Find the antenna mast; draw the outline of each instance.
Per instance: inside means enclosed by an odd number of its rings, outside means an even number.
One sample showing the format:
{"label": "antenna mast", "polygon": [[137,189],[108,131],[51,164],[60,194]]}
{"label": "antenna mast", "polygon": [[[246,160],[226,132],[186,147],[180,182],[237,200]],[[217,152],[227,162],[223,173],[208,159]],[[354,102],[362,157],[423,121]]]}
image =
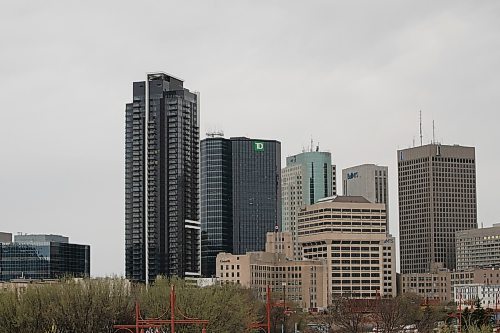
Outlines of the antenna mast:
{"label": "antenna mast", "polygon": [[423,141],[422,128],[422,112],[420,109],[420,142],[421,146],[423,145]]}
{"label": "antenna mast", "polygon": [[435,138],[435,124],[433,119],[432,123],[433,129],[433,136],[432,143],[434,144],[436,143]]}

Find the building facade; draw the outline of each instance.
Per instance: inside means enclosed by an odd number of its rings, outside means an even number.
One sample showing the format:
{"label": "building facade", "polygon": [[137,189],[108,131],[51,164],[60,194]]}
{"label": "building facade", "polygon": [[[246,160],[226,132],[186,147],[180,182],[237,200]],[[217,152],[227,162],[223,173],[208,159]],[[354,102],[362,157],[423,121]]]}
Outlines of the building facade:
{"label": "building facade", "polygon": [[157,275],[176,276],[180,277],[200,275],[200,245],[199,195],[199,95],[184,88],[182,80],[163,73],[147,74],[146,81],[133,82],[133,102],[126,105],[125,158],[125,235],[126,277],[133,281],[150,281],[155,279]]}
{"label": "building facade", "polygon": [[35,279],[58,279],[66,276],[79,277],[86,277],[90,276],[90,246],[70,243],[67,237],[52,235],[15,235],[14,242],[8,243],[0,243],[0,281],[9,281],[20,278]]}
{"label": "building facade", "polygon": [[273,140],[252,139],[244,137],[235,137],[230,139],[232,144],[232,188],[233,210],[233,254],[242,254],[252,251],[261,251],[265,250],[266,233],[272,231],[277,227],[281,230],[281,146],[280,142]]}
{"label": "building facade", "polygon": [[479,267],[500,267],[500,224],[494,224],[493,227],[460,231],[456,232],[456,246],[457,270],[464,270]]}
{"label": "building facade", "polygon": [[416,273],[402,274],[401,278],[402,294],[411,293],[419,295],[429,303],[445,303],[450,302],[453,298],[453,292],[451,282],[451,271],[444,269],[443,270],[439,270],[432,273]]}
{"label": "building facade", "polygon": [[478,299],[482,307],[483,308],[496,309],[500,309],[500,301],[499,297],[500,293],[500,284],[466,284],[464,285],[456,285],[454,291],[454,299],[453,299],[456,304],[460,304],[460,307],[463,309],[467,308],[471,309],[475,307]]}
{"label": "building facade", "polygon": [[384,204],[372,203],[362,197],[342,197],[338,196],[321,200],[316,204],[303,207],[298,215],[299,241],[302,246],[304,259],[312,260],[317,259],[326,259],[328,270],[328,284],[329,296],[331,300],[344,296],[360,298],[395,297],[397,293],[395,244],[395,239],[386,233],[386,209]]}
{"label": "building facade", "polygon": [[294,247],[294,258],[299,261],[302,257],[302,253],[298,238],[297,218],[300,208],[305,205],[310,205],[315,203],[320,199],[336,195],[336,169],[332,162],[331,153],[327,152],[310,151],[287,157],[286,162],[286,167],[282,169],[281,173],[282,183],[282,220],[283,230],[291,232],[293,237]]}
{"label": "building facade", "polygon": [[216,257],[219,252],[233,253],[233,205],[232,174],[232,145],[231,140],[222,137],[212,136],[201,141],[201,227],[202,235],[202,275],[206,277],[213,277],[216,273]]}
{"label": "building facade", "polygon": [[328,304],[327,300],[327,275],[326,261],[321,259],[315,260],[293,260],[286,254],[293,255],[291,234],[286,232],[267,233],[266,251],[251,252],[241,255],[222,253],[217,254],[217,279],[222,284],[239,284],[254,291],[260,299],[265,300],[268,284],[272,294],[276,295],[282,301],[298,303],[304,309],[326,308]]}
{"label": "building facade", "polygon": [[284,254],[287,259],[292,259],[294,255],[293,250],[293,243],[292,234],[289,232],[280,232],[268,232],[266,235],[266,239],[265,252],[272,253],[277,253]]}
{"label": "building facade", "polygon": [[430,272],[433,265],[440,262],[444,268],[454,270],[456,265],[455,244],[455,235],[457,231],[473,229],[477,228],[476,179],[475,148],[471,147],[431,144],[398,151],[398,188],[399,202],[401,274]]}
{"label": "building facade", "polygon": [[273,140],[265,140],[240,137],[226,139],[220,134],[212,134],[201,142],[201,208],[202,240],[202,276],[209,277],[216,274],[216,266],[215,262],[217,254],[221,252],[243,254],[249,251],[264,251],[267,233],[281,227],[280,167],[281,163],[280,142]]}
{"label": "building facade", "polygon": [[471,269],[460,271],[451,271],[441,268],[436,268],[428,273],[415,273],[401,274],[401,279],[402,293],[413,293],[420,296],[430,303],[446,303],[454,301],[455,290],[455,286],[460,285],[482,284],[487,285],[500,285],[500,270],[491,268],[487,269],[479,268]]}
{"label": "building facade", "polygon": [[[361,196],[374,203],[382,203],[386,205],[387,216],[389,221],[389,205],[388,182],[388,166],[380,166],[373,164],[364,164],[344,169],[342,171],[343,193],[344,196]],[[389,231],[389,222],[387,228]]]}

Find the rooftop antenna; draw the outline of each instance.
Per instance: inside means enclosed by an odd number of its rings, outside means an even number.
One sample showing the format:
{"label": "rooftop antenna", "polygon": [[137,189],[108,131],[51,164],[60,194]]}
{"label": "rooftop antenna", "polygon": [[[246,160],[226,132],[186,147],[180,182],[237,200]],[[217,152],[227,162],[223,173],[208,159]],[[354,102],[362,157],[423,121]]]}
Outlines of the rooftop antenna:
{"label": "rooftop antenna", "polygon": [[432,124],[433,134],[432,143],[434,144],[436,143],[435,138],[435,123],[433,119]]}
{"label": "rooftop antenna", "polygon": [[310,152],[313,152],[313,139],[311,135],[310,149]]}
{"label": "rooftop antenna", "polygon": [[422,128],[422,112],[420,109],[420,127],[419,125],[420,131],[420,142],[421,146],[423,145],[423,141]]}
{"label": "rooftop antenna", "polygon": [[415,146],[415,136],[413,136],[413,149]]}
{"label": "rooftop antenna", "polygon": [[319,143],[319,141],[316,147],[316,150],[314,151],[319,152],[320,148]]}

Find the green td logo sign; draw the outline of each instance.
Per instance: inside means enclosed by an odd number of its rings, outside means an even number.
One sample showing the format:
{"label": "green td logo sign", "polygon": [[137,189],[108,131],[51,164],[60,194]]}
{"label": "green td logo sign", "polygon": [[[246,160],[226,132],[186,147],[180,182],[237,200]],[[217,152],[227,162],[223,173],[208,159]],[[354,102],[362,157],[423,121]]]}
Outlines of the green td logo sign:
{"label": "green td logo sign", "polygon": [[263,142],[259,142],[255,141],[254,143],[253,141],[254,150],[258,152],[263,151],[264,151],[264,144]]}

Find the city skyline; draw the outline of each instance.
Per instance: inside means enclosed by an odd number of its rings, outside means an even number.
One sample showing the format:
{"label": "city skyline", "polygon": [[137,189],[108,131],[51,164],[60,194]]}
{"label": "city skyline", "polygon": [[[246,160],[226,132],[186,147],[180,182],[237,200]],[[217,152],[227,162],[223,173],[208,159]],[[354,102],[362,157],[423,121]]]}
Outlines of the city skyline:
{"label": "city skyline", "polygon": [[[404,4],[391,1],[380,3],[365,2],[362,10],[354,4],[336,2],[313,5],[293,1],[284,6],[276,4],[177,3],[175,8],[193,16],[188,25],[180,14],[165,22],[162,18],[169,4],[157,4],[154,12],[125,1],[99,5],[23,2],[5,4],[0,16],[1,38],[4,46],[0,64],[3,104],[0,113],[0,131],[2,166],[0,176],[0,230],[11,232],[55,233],[67,235],[77,243],[91,244],[91,273],[96,276],[124,273],[123,112],[123,104],[131,98],[130,82],[143,79],[146,72],[161,70],[177,75],[189,82],[189,89],[201,91],[201,136],[211,129],[223,129],[228,137],[239,135],[280,140],[282,144],[282,161],[308,147],[311,135],[323,150],[330,151],[338,170],[365,162],[389,166],[390,232],[398,239],[396,150],[419,145],[419,110],[422,110],[424,143],[432,141],[432,120],[435,120],[435,138],[444,144],[457,144],[476,147],[477,167],[478,225],[490,226],[500,221],[495,206],[500,181],[498,147],[500,135],[496,128],[500,61],[499,50],[500,3],[493,1],[474,3]],[[131,44],[148,52],[130,52]],[[260,17],[260,24],[256,27],[254,17]]]}

